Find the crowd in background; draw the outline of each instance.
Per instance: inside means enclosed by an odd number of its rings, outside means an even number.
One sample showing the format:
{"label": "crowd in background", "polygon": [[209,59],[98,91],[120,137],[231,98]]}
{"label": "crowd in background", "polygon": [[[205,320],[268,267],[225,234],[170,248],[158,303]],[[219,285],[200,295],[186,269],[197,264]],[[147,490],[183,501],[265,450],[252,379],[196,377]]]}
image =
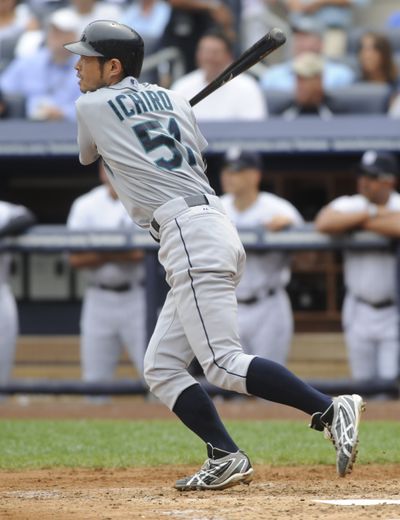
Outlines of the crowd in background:
{"label": "crowd in background", "polygon": [[[74,67],[77,58],[66,51],[62,44],[78,39],[85,26],[96,19],[113,19],[134,27],[144,38],[147,57],[167,47],[178,48],[183,66],[181,76],[175,77],[167,63],[160,62],[156,69],[144,72],[142,80],[155,81],[180,92],[189,99],[220,73],[238,55],[273,27],[281,27],[288,36],[287,46],[248,73],[241,75],[194,107],[198,120],[263,120],[274,114],[289,119],[311,114],[327,119],[338,113],[352,113],[353,106],[342,102],[350,88],[365,97],[365,112],[374,111],[400,118],[400,11],[389,12],[383,25],[376,26],[372,20],[362,26],[355,24],[357,10],[368,10],[374,0],[350,0],[342,5],[326,0],[137,0],[130,1],[64,0],[0,0],[0,118],[23,117],[34,120],[75,120],[75,101],[80,94]],[[140,372],[144,348],[143,274],[140,266],[141,256],[100,255],[92,252],[70,256],[73,268],[90,270],[81,321],[82,373],[85,380],[104,380],[112,377],[123,344]],[[394,255],[386,252],[382,259],[372,255],[356,258],[356,268],[350,266],[353,259],[347,257],[346,288],[356,286],[352,301],[348,296],[344,315],[344,328],[349,346],[352,375],[356,378],[397,377],[399,369],[398,311],[396,305]],[[257,268],[267,278],[261,290],[251,292],[251,284],[240,286],[238,296],[243,338],[249,336],[247,344],[259,354],[250,343],[256,329],[265,337],[279,337],[283,345],[266,354],[284,365],[287,359],[293,332],[291,309],[285,289],[290,276],[287,258],[269,253],[249,260],[254,273]],[[361,228],[398,238],[400,231],[397,223],[400,205],[395,189],[399,166],[373,168],[380,154],[365,164],[358,194],[337,201],[318,216],[317,225],[322,232],[333,233]],[[228,160],[222,173],[227,210],[238,224],[264,225],[271,231],[302,223],[301,215],[289,203],[271,194],[259,193],[261,167],[255,158]],[[73,229],[106,227],[118,229],[129,225],[121,205],[102,178],[103,184],[73,203],[67,225]],[[15,305],[13,303],[13,333],[8,342],[7,356],[0,382],[8,380],[15,351],[17,330]],[[369,286],[366,280],[380,280],[380,261],[386,262],[386,286],[378,300],[362,291]],[[122,301],[142,321],[131,338],[126,330],[131,330],[132,316],[127,312],[123,322],[119,313],[112,315]],[[5,227],[24,209],[7,205],[0,206]],[[370,325],[368,341],[362,336],[367,329],[363,324],[359,330],[346,330],[346,323],[357,324],[357,319],[349,320],[356,306],[362,323]],[[264,349],[274,343],[259,340],[255,344]],[[102,343],[104,347],[102,357],[97,350]],[[259,325],[253,311],[259,309]],[[276,317],[267,322],[265,315]],[[365,361],[360,369],[359,358]],[[381,358],[375,352],[379,346]]]}
{"label": "crowd in background", "polygon": [[[209,110],[203,105],[196,108],[199,119],[263,119],[273,114],[291,118],[304,114],[316,114],[325,119],[337,113],[352,112],[352,105],[341,102],[348,88],[360,88],[359,95],[365,98],[365,111],[386,113],[394,117],[400,116],[400,92],[399,77],[400,55],[400,11],[387,9],[383,22],[376,22],[368,13],[373,6],[373,0],[351,0],[339,3],[327,0],[52,0],[0,0],[0,117],[24,117],[37,120],[74,119],[74,101],[79,96],[74,67],[76,58],[65,51],[63,44],[78,38],[87,24],[97,19],[111,19],[130,25],[143,36],[147,57],[165,48],[175,48],[182,66],[179,78],[162,58],[155,68],[142,73],[141,81],[154,81],[167,87],[178,88],[190,97],[194,89],[212,80],[238,55],[273,27],[282,28],[287,36],[287,43],[283,48],[225,88],[225,99],[241,97],[246,103],[247,89],[254,102],[250,110],[234,111],[231,106],[215,114],[215,106],[222,107],[214,100]],[[361,26],[357,19],[367,20]]]}

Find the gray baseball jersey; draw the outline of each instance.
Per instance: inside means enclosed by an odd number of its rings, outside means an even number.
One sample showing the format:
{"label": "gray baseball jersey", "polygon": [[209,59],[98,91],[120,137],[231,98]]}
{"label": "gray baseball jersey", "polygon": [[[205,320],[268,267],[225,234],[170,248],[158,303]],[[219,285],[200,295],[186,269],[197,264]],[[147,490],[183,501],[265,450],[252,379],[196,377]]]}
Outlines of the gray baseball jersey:
{"label": "gray baseball jersey", "polygon": [[151,391],[171,409],[182,392],[196,382],[186,369],[195,355],[199,361],[209,381],[216,385],[247,394],[246,375],[253,356],[243,353],[238,333],[235,288],[242,274],[245,255],[237,231],[228,218],[221,202],[210,186],[204,171],[205,166],[201,153],[207,143],[200,132],[189,103],[179,94],[161,88],[155,85],[139,84],[134,78],[128,77],[119,83],[81,96],[77,102],[78,136],[81,163],[89,164],[101,156],[106,164],[110,181],[129,213],[141,226],[148,227],[154,218],[157,224],[150,227],[158,233],[160,241],[159,259],[166,271],[166,279],[171,288],[159,317],[144,358],[144,374]]}
{"label": "gray baseball jersey", "polygon": [[81,95],[76,104],[78,124],[78,140],[80,151],[80,160],[82,164],[90,164],[100,156],[103,158],[110,181],[131,217],[142,227],[148,227],[154,211],[164,203],[179,196],[188,196],[200,193],[215,194],[204,173],[205,167],[201,153],[208,143],[200,132],[189,103],[181,95],[152,84],[140,84],[133,77],[126,77],[120,83]]}

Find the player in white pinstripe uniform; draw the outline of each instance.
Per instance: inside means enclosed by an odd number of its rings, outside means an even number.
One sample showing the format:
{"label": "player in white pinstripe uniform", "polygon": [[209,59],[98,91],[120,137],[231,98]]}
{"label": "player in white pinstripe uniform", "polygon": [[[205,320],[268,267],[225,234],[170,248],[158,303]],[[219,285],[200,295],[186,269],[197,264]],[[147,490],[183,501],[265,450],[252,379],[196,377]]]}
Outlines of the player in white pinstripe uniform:
{"label": "player in white pinstripe uniform", "polygon": [[[15,356],[16,343],[18,332],[18,318],[17,307],[15,299],[8,282],[11,256],[6,253],[1,253],[0,256],[0,384],[6,384],[10,378]],[[5,236],[22,232],[34,223],[35,219],[32,213],[26,208],[22,206],[0,201],[0,239]]]}
{"label": "player in white pinstripe uniform", "polygon": [[[400,353],[399,318],[396,272],[398,259],[393,251],[346,251],[344,257],[344,274],[346,289],[346,294],[342,312],[342,318],[352,375],[355,379],[396,378],[399,374]],[[369,150],[363,154],[359,167],[358,194],[339,197],[322,209],[316,220],[316,228],[322,232],[341,233],[357,230],[366,230],[394,238],[400,238],[400,195],[395,189],[399,168],[396,157],[393,153]]]}
{"label": "player in white pinstripe uniform", "polygon": [[238,334],[236,288],[243,270],[246,255],[237,233],[207,179],[202,153],[207,143],[200,131],[188,101],[179,94],[156,85],[138,83],[144,52],[142,38],[129,27],[109,21],[98,21],[88,25],[79,41],[65,46],[81,56],[76,66],[82,95],[77,102],[78,136],[81,163],[90,164],[102,156],[111,183],[130,214],[141,226],[148,228],[160,244],[159,259],[165,270],[170,289],[146,353],[144,367],[146,380],[152,392],[207,444],[208,458],[203,467],[192,476],[177,481],[175,485],[178,490],[222,489],[238,483],[250,483],[253,470],[248,458],[237,446],[223,425],[209,396],[186,369],[196,356],[209,381],[221,387],[296,407],[311,415],[311,427],[320,430],[326,429],[336,443],[338,473],[343,476],[351,469],[355,457],[362,400],[360,396],[342,396],[333,399],[319,392],[297,378],[283,366],[268,360],[243,353]]}
{"label": "player in white pinstripe uniform", "polygon": [[[68,256],[73,267],[84,270],[87,284],[83,301],[81,320],[81,364],[83,381],[107,381],[112,379],[123,346],[141,376],[143,372],[143,361],[145,349],[145,303],[143,253],[137,250],[122,252],[98,252],[94,251],[76,252]],[[109,182],[100,160],[99,167],[102,184],[76,199],[70,210],[67,225],[72,230],[89,230],[104,229],[134,231],[135,226]]]}
{"label": "player in white pinstripe uniform", "polygon": [[[286,363],[293,335],[293,317],[290,301],[285,288],[290,278],[290,256],[282,252],[258,252],[247,252],[246,266],[237,289],[239,333],[243,345],[246,352],[264,357],[282,364]],[[291,226],[300,226],[303,222],[301,215],[291,203],[271,193],[260,192],[259,187],[262,177],[262,160],[258,154],[232,150],[221,172],[222,189],[225,193],[221,199],[228,216],[238,228],[262,226],[271,232],[282,230]]]}

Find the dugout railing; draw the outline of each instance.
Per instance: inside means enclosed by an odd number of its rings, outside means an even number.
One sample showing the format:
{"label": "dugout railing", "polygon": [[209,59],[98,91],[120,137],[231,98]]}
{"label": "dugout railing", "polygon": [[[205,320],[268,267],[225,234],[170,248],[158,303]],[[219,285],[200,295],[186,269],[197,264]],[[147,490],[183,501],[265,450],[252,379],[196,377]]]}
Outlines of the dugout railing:
{"label": "dugout railing", "polygon": [[[145,251],[146,280],[147,332],[150,336],[157,319],[157,315],[165,294],[165,283],[163,279],[163,272],[157,260],[158,245],[151,237],[147,231],[121,232],[106,230],[71,231],[64,226],[50,225],[48,226],[34,226],[21,236],[0,238],[0,252],[39,253],[43,254],[76,252],[89,250],[104,251],[110,250],[117,251],[140,249]],[[303,251],[386,250],[390,248],[395,250],[400,264],[400,248],[397,242],[369,232],[360,232],[332,237],[315,231],[311,223],[301,228],[281,232],[269,233],[263,227],[243,229],[239,233],[247,251],[266,251],[270,250],[294,252]],[[78,380],[63,380],[29,379],[13,379],[6,385],[0,386],[0,394],[22,394],[118,395],[147,394],[147,388],[141,380],[116,380],[105,383],[89,383]],[[338,379],[308,381],[320,390],[330,394],[349,393],[359,393],[366,396],[381,394],[396,398],[400,395],[399,380],[378,380],[358,381]],[[200,379],[210,394],[232,395],[231,393],[217,388]],[[400,267],[397,268],[397,291],[400,295]]]}

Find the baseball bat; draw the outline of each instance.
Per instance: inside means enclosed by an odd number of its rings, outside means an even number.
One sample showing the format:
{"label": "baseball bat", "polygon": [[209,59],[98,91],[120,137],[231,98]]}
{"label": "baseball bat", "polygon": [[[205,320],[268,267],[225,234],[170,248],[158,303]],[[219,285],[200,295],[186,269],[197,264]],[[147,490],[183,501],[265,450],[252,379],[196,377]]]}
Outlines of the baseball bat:
{"label": "baseball bat", "polygon": [[189,102],[192,107],[216,90],[263,59],[284,44],[286,40],[285,34],[279,28],[273,28],[265,35],[244,52],[217,77],[192,98]]}

